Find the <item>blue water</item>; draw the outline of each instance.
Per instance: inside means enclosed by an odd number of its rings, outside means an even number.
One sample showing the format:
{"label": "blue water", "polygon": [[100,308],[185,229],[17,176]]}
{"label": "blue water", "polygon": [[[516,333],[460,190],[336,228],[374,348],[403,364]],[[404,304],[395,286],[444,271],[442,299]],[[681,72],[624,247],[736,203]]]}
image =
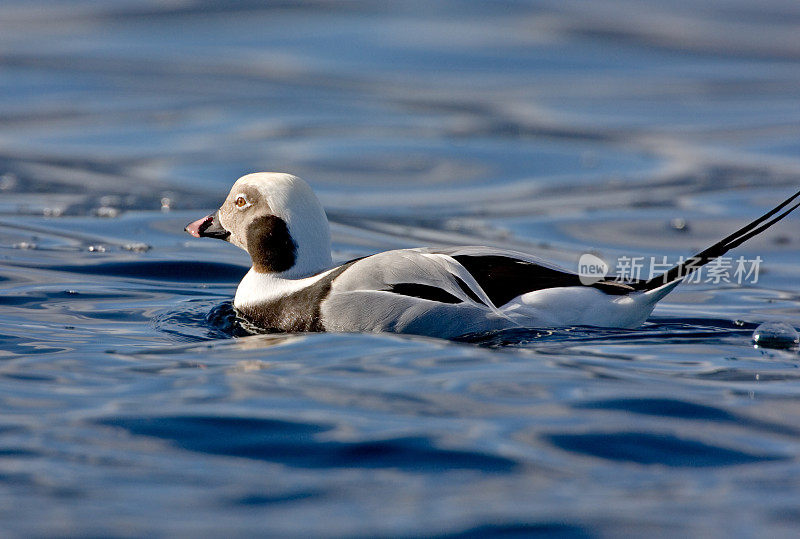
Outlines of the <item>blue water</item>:
{"label": "blue water", "polygon": [[236,177],[255,170],[291,171],[309,180],[329,211],[337,261],[393,248],[426,245],[485,244],[527,251],[574,269],[584,251],[605,257],[690,255],[771,208],[800,186],[800,8],[795,1],[657,2],[355,2],[333,3],[190,2],[6,0],[0,7],[0,522],[4,536],[415,536],[794,536],[800,527],[800,351],[755,347],[751,335],[761,321],[783,321],[800,328],[800,241],[796,215],[738,249],[734,255],[763,259],[758,282],[684,284],[660,304],[650,321],[639,329],[539,328],[469,336],[456,342],[395,335],[251,335],[239,324],[229,303],[249,260],[232,245],[186,236],[182,226],[218,206]]}

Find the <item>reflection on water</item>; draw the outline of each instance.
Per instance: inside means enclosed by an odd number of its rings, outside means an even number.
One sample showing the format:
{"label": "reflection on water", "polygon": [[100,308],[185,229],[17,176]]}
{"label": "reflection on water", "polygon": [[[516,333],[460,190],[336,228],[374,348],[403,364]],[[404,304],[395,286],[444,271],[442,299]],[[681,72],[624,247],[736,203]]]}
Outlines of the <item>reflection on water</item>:
{"label": "reflection on water", "polygon": [[782,0],[754,5],[742,2],[517,2],[501,6],[479,2],[325,3],[78,1],[70,3],[10,0],[0,7],[0,485],[0,516],[8,533],[22,535],[443,535],[473,537],[518,533],[575,537],[629,534],[786,535],[798,526],[798,349],[753,346],[753,331],[764,320],[800,326],[798,237],[792,217],[736,252],[765,259],[758,283],[681,285],[639,329],[536,328],[467,336],[457,342],[388,335],[258,335],[236,318],[230,300],[249,260],[230,244],[194,240],[181,232],[185,223],[219,204],[235,177],[256,170],[288,170],[309,179],[329,211],[338,261],[396,247],[482,243],[528,251],[574,268],[579,255],[680,257],[701,249],[797,190],[800,171],[798,4]]}

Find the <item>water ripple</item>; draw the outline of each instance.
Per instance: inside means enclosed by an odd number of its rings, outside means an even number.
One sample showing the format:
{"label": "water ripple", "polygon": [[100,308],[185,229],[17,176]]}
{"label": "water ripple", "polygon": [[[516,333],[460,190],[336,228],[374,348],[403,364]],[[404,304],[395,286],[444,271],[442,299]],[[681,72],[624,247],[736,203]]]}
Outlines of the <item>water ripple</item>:
{"label": "water ripple", "polygon": [[481,453],[438,448],[427,437],[411,437],[351,442],[319,440],[318,435],[330,430],[331,426],[277,420],[233,417],[166,416],[162,417],[128,417],[100,420],[99,424],[125,429],[133,434],[156,437],[172,441],[182,448],[205,453],[279,462],[288,466],[307,468],[389,468],[421,472],[473,469],[485,472],[512,472],[517,465],[513,460]]}
{"label": "water ripple", "polygon": [[780,460],[786,458],[777,455],[763,454],[755,454],[709,444],[695,440],[681,438],[668,434],[660,434],[645,432],[623,432],[611,433],[591,432],[580,434],[556,434],[546,437],[549,442],[566,451],[617,461],[648,465],[662,465],[672,467],[710,467],[749,464],[760,462]]}

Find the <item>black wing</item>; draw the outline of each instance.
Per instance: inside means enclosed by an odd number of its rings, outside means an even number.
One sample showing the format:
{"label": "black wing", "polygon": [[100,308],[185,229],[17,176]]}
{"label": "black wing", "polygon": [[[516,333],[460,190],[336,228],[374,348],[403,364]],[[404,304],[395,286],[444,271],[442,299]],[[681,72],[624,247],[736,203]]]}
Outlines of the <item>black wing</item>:
{"label": "black wing", "polygon": [[[498,255],[452,255],[474,278],[497,308],[525,293],[557,287],[584,286],[578,275],[508,256]],[[588,285],[611,295],[624,295],[635,290],[634,285],[613,281],[604,280]]]}

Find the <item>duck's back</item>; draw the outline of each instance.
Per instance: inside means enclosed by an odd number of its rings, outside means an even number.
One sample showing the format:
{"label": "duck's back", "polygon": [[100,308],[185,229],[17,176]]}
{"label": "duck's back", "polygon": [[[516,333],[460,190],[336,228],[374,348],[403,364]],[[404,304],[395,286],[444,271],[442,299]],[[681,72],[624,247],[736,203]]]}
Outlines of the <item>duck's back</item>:
{"label": "duck's back", "polygon": [[[634,291],[630,286],[612,282],[597,283],[593,286],[584,286],[577,275],[529,255],[512,251],[482,247],[464,247],[449,249],[413,249],[389,251],[352,262],[331,280],[329,292],[320,305],[321,324],[327,331],[386,331],[445,337],[522,326],[554,326],[562,322],[559,310],[566,311],[573,323],[582,323],[582,311],[593,305],[618,302]],[[590,321],[596,321],[598,316],[591,316]]]}

